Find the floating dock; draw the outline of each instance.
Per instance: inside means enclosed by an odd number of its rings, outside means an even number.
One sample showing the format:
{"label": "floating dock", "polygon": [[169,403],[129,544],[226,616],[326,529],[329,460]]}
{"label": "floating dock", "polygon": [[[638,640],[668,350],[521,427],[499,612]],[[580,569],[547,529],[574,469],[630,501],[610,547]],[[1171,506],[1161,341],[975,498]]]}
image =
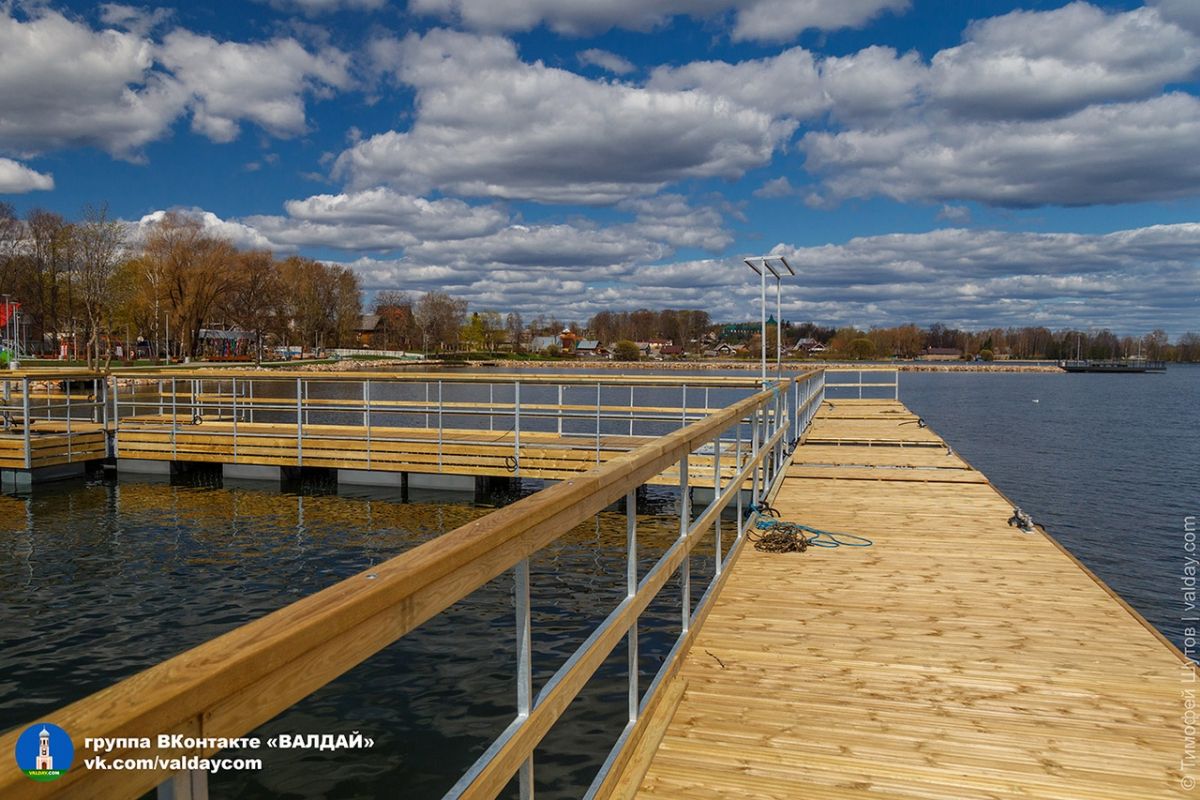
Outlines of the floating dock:
{"label": "floating dock", "polygon": [[[691,421],[683,410],[677,427],[529,496],[45,716],[77,737],[116,737],[114,756],[205,757],[220,751],[214,741],[246,735],[500,575],[512,577],[515,716],[445,797],[494,798],[515,782],[523,799],[533,798],[535,752],[577,696],[620,645],[627,652],[628,692],[613,716],[628,719],[583,797],[935,800],[1045,798],[1080,800],[1189,797],[1196,761],[1187,726],[1195,707],[1195,665],[1042,530],[1009,526],[1014,505],[882,385],[888,399],[827,398],[826,389],[865,387],[827,382],[824,370],[779,380]],[[544,683],[533,680],[530,556],[621,500],[626,515],[625,594]],[[136,797],[157,786],[160,798],[207,798],[207,773],[163,764],[136,773],[74,768],[53,785],[34,784],[15,771],[0,771],[0,796]],[[636,492],[667,472],[680,491],[678,537],[648,569],[639,556]],[[808,548],[804,553],[760,553],[752,544],[765,498],[786,521],[870,538],[871,547]],[[638,621],[655,600],[678,592],[678,635],[647,686],[639,669]],[[291,401],[303,458],[304,391]],[[700,552],[712,559],[712,575],[692,576],[691,561]],[[166,747],[142,746],[137,737],[191,736]],[[154,426],[157,409],[112,416]],[[0,749],[11,752],[18,730],[0,736]],[[703,457],[712,465],[695,481],[692,468]],[[218,423],[225,400],[206,400]],[[683,500],[703,487],[707,504]],[[180,437],[178,408],[168,426]]]}
{"label": "floating dock", "polygon": [[[1006,524],[1013,505],[942,442],[896,401],[839,401],[822,406],[773,503],[784,520],[867,536],[874,546],[775,554],[745,547],[677,675],[665,689],[666,703],[622,776],[615,796],[647,798],[936,798],[948,800],[967,798],[1170,798],[1186,796],[1184,716],[1195,673],[1182,654],[1060,546],[1039,530],[1027,533]],[[879,446],[881,430],[895,431],[891,448]]]}

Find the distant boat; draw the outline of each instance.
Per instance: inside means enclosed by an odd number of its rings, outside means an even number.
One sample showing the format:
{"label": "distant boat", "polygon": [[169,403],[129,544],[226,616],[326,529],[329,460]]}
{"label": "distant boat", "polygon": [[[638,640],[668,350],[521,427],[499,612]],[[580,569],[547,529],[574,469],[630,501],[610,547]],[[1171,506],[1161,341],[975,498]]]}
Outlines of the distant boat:
{"label": "distant boat", "polygon": [[1103,360],[1085,359],[1065,360],[1058,362],[1058,366],[1066,372],[1085,373],[1133,373],[1166,372],[1166,363],[1162,361],[1153,361],[1142,358],[1124,358]]}

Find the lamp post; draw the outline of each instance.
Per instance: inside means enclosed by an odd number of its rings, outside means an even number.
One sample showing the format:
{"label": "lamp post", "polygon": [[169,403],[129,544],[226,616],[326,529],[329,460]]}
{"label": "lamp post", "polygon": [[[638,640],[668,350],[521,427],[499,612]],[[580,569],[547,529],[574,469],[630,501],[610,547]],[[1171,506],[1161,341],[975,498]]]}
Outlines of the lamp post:
{"label": "lamp post", "polygon": [[784,274],[794,276],[796,273],[783,256],[768,256],[743,258],[744,263],[760,276],[761,348],[761,378],[764,388],[767,384],[767,312],[766,281],[768,271],[776,280],[776,334],[777,380],[782,377],[782,332],[781,303],[781,284]]}

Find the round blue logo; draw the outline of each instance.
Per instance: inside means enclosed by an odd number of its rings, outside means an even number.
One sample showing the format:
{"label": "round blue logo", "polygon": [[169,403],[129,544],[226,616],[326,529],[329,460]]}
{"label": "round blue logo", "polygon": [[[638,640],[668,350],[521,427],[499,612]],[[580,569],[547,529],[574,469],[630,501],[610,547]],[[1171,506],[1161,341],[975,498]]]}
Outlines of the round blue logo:
{"label": "round blue logo", "polygon": [[32,780],[44,782],[56,780],[64,775],[71,765],[74,757],[74,746],[66,731],[51,723],[38,723],[26,729],[18,738],[15,749],[15,757],[19,768]]}

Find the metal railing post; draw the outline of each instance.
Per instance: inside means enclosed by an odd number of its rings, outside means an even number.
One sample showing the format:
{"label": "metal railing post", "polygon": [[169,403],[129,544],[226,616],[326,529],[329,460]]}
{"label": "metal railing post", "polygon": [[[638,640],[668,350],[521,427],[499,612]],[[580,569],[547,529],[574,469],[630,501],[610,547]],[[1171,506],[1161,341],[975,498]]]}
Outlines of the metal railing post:
{"label": "metal railing post", "polygon": [[[627,554],[626,575],[627,597],[632,598],[636,595],[638,582],[637,537],[637,493],[636,489],[626,494],[627,538]],[[628,666],[628,715],[631,723],[638,719],[640,694],[639,682],[638,621],[636,617],[631,624],[627,634]]]}
{"label": "metal railing post", "polygon": [[601,433],[600,427],[601,407],[601,384],[597,382],[596,389],[596,419],[595,442],[595,461],[598,465],[600,461]]}
{"label": "metal railing post", "polygon": [[[177,452],[177,437],[179,421],[178,422],[177,399],[178,390],[177,385],[177,378],[173,375],[170,380],[171,390],[171,421],[170,419],[171,434],[172,460],[176,460]],[[163,383],[160,379],[159,383],[160,393],[160,408],[161,406],[161,392]]]}
{"label": "metal railing post", "polygon": [[438,472],[441,473],[443,469],[443,383],[440,379],[437,384],[438,392],[437,420],[438,434],[438,448],[437,452],[438,458]]}
{"label": "metal railing post", "polygon": [[303,433],[303,395],[304,397],[302,378],[296,378],[296,409],[297,443],[297,466],[302,466],[303,462],[303,449],[302,445]]}
{"label": "metal railing post", "polygon": [[[517,719],[527,719],[531,711],[533,698],[532,679],[531,613],[530,608],[530,563],[528,557],[519,562],[515,567],[514,601],[516,616],[517,656]],[[520,796],[522,800],[532,800],[534,790],[533,777],[533,757],[531,753],[522,763],[519,769]]]}
{"label": "metal railing post", "polygon": [[31,440],[31,432],[32,424],[30,404],[30,379],[27,377],[22,377],[22,414],[24,457],[25,469],[31,469],[32,465]]}
{"label": "metal railing post", "polygon": [[237,401],[237,377],[231,379],[231,411],[233,419],[232,422],[232,450],[234,464],[237,460],[238,450],[238,424]]}
{"label": "metal railing post", "polygon": [[562,384],[559,384],[557,388],[557,417],[557,433],[560,438],[563,434],[564,398],[564,388]]}
{"label": "metal railing post", "polygon": [[751,421],[751,462],[754,466],[752,473],[752,506],[757,507],[759,503],[759,474],[761,466],[758,459],[759,447],[759,409],[755,409]]}
{"label": "metal railing post", "polygon": [[[744,480],[740,480],[736,493],[737,539],[741,540],[743,533],[743,524],[744,520],[743,509]],[[742,468],[741,456],[742,452],[742,420],[738,419],[735,424],[736,441],[735,448],[735,480]]]}
{"label": "metal railing post", "polygon": [[[689,461],[688,455],[684,454],[679,464],[680,474],[679,484],[680,492],[680,539],[687,538],[690,522],[690,508],[689,487],[688,483]],[[687,634],[690,628],[691,606],[691,587],[690,554],[684,556],[680,568],[682,589],[681,604],[682,613],[681,618],[682,629],[681,636]]]}
{"label": "metal railing post", "polygon": [[520,436],[521,432],[520,421],[521,406],[520,391],[520,381],[514,381],[514,458],[515,464],[514,471],[514,475],[520,477]]}
{"label": "metal railing post", "polygon": [[[713,489],[714,493],[713,502],[716,503],[721,494],[722,483],[721,466],[721,436],[719,432],[714,442],[713,475],[714,473]],[[715,576],[721,576],[723,562],[720,513],[714,520],[715,535]]]}
{"label": "metal railing post", "polygon": [[366,451],[367,469],[370,470],[372,466],[372,442],[371,419],[371,384],[370,379],[364,380],[364,388],[363,392],[364,400],[364,421],[366,444]]}

